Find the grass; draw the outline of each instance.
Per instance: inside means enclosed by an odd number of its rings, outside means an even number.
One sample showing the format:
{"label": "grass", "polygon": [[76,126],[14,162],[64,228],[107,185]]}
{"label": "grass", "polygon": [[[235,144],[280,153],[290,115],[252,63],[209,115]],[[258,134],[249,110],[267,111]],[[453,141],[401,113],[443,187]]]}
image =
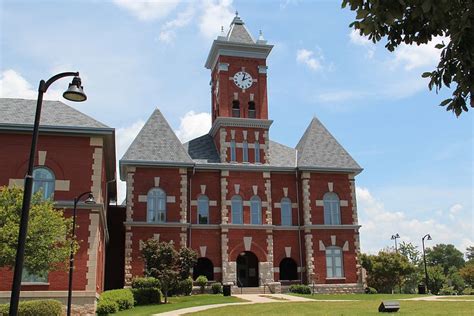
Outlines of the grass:
{"label": "grass", "polygon": [[243,302],[244,300],[239,299],[235,297],[225,297],[221,295],[204,294],[202,295],[197,295],[177,297],[168,297],[168,304],[137,306],[132,309],[127,310],[119,312],[113,315],[124,316],[128,315],[139,316],[148,316],[153,314],[165,312],[189,307],[206,305],[226,303],[230,303]]}
{"label": "grass", "polygon": [[474,295],[459,295],[461,296],[457,296],[441,297],[437,299],[442,300],[447,299],[452,300],[450,299],[459,300],[473,300],[474,302]]}
{"label": "grass", "polygon": [[427,296],[431,295],[407,294],[316,294],[312,295],[302,294],[289,294],[315,300],[361,300],[365,301],[376,300],[378,301],[383,300],[394,300],[414,298],[418,297]]}
{"label": "grass", "polygon": [[[193,316],[210,315],[216,316],[241,315],[299,315],[335,315],[339,316],[344,315],[380,315],[377,308],[380,304],[380,299],[375,300],[368,300],[353,302],[299,302],[271,303],[235,306],[223,307],[205,311],[189,314]],[[401,309],[396,315],[472,315],[474,308],[474,302],[465,302],[411,301],[399,301]]]}

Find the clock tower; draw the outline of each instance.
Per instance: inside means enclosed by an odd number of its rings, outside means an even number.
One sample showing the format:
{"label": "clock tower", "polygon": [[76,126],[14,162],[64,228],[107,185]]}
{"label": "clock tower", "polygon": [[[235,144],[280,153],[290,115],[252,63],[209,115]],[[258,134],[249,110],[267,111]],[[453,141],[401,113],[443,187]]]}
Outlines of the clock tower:
{"label": "clock tower", "polygon": [[274,45],[268,45],[261,34],[257,40],[253,38],[240,17],[236,14],[231,24],[227,34],[222,33],[214,40],[205,65],[211,72],[211,104],[212,124],[211,133],[220,154],[221,162],[267,164],[269,156],[269,139],[268,130],[272,122],[268,118],[267,81],[267,72],[266,59]]}

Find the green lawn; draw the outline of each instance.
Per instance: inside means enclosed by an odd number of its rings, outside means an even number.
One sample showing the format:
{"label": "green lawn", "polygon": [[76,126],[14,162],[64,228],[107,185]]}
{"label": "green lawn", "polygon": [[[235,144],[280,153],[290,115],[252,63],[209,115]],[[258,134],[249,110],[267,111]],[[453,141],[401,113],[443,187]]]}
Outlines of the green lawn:
{"label": "green lawn", "polygon": [[234,297],[225,297],[221,295],[203,294],[205,295],[198,295],[178,297],[168,297],[168,304],[152,305],[142,306],[138,306],[131,309],[119,312],[113,315],[123,316],[127,315],[140,316],[147,316],[158,313],[185,308],[196,306],[208,305],[212,304],[231,303],[240,302],[245,301]]}
{"label": "green lawn", "polygon": [[289,294],[292,295],[303,297],[310,299],[319,300],[363,300],[365,301],[370,300],[374,300],[378,301],[383,300],[393,300],[414,298],[418,297],[427,296],[431,295],[407,294],[317,294],[313,295],[297,294]]}
{"label": "green lawn", "polygon": [[[344,315],[379,315],[378,308],[381,300],[365,300],[354,302],[300,302],[271,303],[224,307],[214,309],[190,314],[194,316],[205,315],[221,316],[238,315],[299,315],[335,315],[339,316]],[[395,315],[472,315],[474,310],[474,302],[448,302],[406,301],[399,301],[401,306],[400,311]]]}

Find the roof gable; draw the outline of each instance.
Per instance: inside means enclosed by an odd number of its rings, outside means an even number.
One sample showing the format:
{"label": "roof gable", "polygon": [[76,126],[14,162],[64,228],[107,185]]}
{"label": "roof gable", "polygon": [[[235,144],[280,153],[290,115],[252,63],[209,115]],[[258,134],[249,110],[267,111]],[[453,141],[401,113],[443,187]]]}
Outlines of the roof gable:
{"label": "roof gable", "polygon": [[299,168],[335,170],[348,170],[361,171],[362,169],[357,163],[317,118],[313,118],[311,122],[300,140],[296,147],[298,154],[297,164]]}
{"label": "roof gable", "polygon": [[251,44],[255,44],[255,42],[249,32],[245,26],[243,21],[241,20],[239,16],[235,16],[231,24],[229,31],[227,35],[227,41],[240,43]]}
{"label": "roof gable", "polygon": [[189,165],[194,163],[189,156],[176,135],[158,108],[152,114],[130,146],[122,158],[121,163],[126,162],[139,164],[139,162],[160,165],[160,164],[169,165]]}

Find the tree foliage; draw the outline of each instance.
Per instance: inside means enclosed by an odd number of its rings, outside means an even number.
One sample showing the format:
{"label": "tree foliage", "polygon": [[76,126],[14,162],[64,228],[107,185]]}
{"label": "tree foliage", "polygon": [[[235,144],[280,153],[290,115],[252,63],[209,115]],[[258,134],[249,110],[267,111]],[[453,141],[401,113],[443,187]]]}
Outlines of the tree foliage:
{"label": "tree foliage", "polygon": [[[67,268],[66,264],[70,255],[72,219],[65,219],[63,211],[53,208],[52,201],[42,199],[40,191],[32,197],[29,218],[27,237],[25,247],[25,257],[24,266],[30,274],[43,275],[50,271]],[[23,189],[16,187],[12,188],[0,187],[0,266],[7,267],[13,267],[15,262],[22,205],[23,193]],[[77,251],[78,245],[75,240],[73,243],[73,250]]]}
{"label": "tree foliage", "polygon": [[466,256],[468,261],[470,261],[474,262],[474,246],[470,246],[466,248]]}
{"label": "tree foliage", "polygon": [[464,267],[459,270],[460,275],[464,280],[466,284],[472,288],[474,288],[474,262],[468,262]]}
{"label": "tree foliage", "polygon": [[415,44],[419,45],[427,43],[437,36],[444,36],[447,41],[435,46],[441,53],[438,65],[433,71],[423,73],[422,77],[431,79],[428,86],[431,91],[434,87],[437,93],[443,86],[450,88],[452,83],[457,84],[452,93],[452,97],[441,102],[439,106],[446,106],[446,111],[453,111],[458,117],[464,111],[468,111],[467,103],[474,107],[473,91],[474,87],[474,1],[469,0],[342,0],[342,8],[349,6],[350,10],[356,11],[356,19],[350,25],[375,43],[386,37],[387,42],[385,47],[392,52],[403,43],[410,45]]}
{"label": "tree foliage", "polygon": [[457,249],[451,244],[438,244],[431,248],[426,249],[426,258],[428,266],[442,266],[444,275],[447,276],[451,267],[455,267],[458,269],[464,266],[465,263],[463,253]]}
{"label": "tree foliage", "polygon": [[391,293],[395,287],[395,286],[404,281],[405,277],[409,275],[415,271],[415,266],[404,256],[400,254],[392,252],[381,251],[376,255],[371,255],[363,254],[361,258],[362,266],[367,270],[367,282],[369,286],[377,289],[379,293]]}

